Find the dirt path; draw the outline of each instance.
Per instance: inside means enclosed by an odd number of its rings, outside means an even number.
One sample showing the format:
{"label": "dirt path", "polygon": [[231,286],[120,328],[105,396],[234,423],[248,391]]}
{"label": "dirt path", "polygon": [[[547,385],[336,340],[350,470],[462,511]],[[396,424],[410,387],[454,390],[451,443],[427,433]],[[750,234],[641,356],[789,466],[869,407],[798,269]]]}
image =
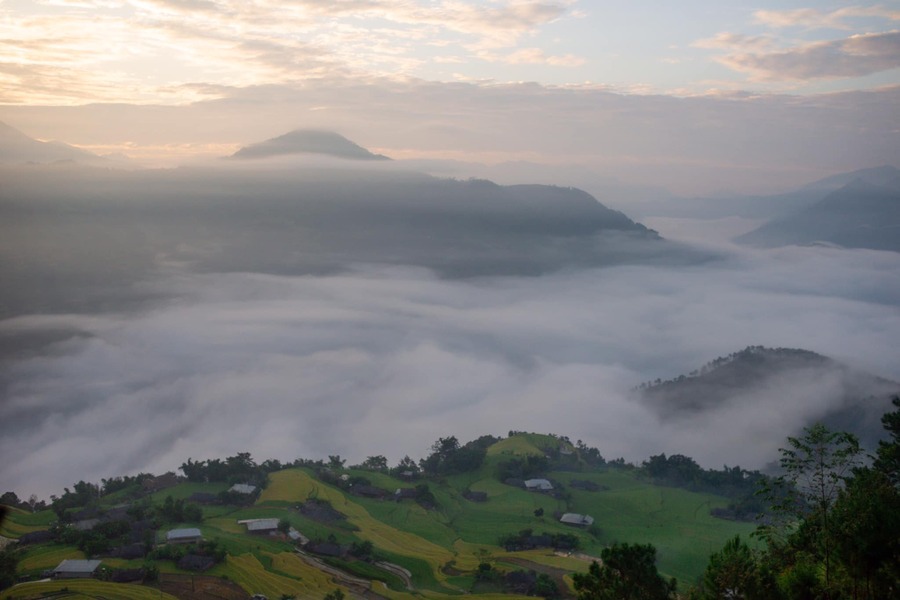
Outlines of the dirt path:
{"label": "dirt path", "polygon": [[349,589],[353,596],[370,600],[382,600],[385,598],[373,591],[369,580],[357,577],[349,574],[342,570],[332,566],[317,558],[298,549],[295,554],[312,567],[330,575],[339,584]]}
{"label": "dirt path", "polygon": [[383,561],[375,562],[376,565],[393,574],[399,577],[403,580],[407,590],[414,591],[415,589],[412,583],[411,574],[408,570],[395,564]]}

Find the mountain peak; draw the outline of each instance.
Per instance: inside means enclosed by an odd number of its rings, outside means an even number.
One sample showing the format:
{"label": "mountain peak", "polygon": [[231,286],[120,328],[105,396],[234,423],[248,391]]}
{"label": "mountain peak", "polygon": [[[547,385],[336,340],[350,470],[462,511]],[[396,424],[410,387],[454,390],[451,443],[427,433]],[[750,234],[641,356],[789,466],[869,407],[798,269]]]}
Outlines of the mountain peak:
{"label": "mountain peak", "polygon": [[283,135],[258,143],[243,147],[234,154],[231,158],[246,159],[267,158],[271,157],[304,154],[315,154],[355,160],[391,160],[383,155],[375,154],[333,131],[310,129],[296,129]]}

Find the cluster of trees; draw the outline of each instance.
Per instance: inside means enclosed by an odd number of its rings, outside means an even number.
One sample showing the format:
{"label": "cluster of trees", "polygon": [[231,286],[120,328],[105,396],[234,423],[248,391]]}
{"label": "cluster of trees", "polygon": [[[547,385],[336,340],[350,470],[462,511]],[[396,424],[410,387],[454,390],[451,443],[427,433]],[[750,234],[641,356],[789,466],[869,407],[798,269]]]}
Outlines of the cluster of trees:
{"label": "cluster of trees", "polygon": [[500,439],[493,436],[487,435],[461,445],[455,436],[440,438],[432,445],[430,454],[419,462],[420,470],[429,476],[446,476],[475,470],[481,467],[487,454],[487,448]]}
{"label": "cluster of trees", "polygon": [[900,597],[900,428],[900,398],[893,398],[894,409],[881,419],[890,438],[881,442],[871,464],[866,466],[857,440],[852,434],[830,431],[820,424],[807,429],[802,436],[788,439],[788,446],[782,449],[781,465],[784,475],[770,482],[762,493],[772,504],[775,519],[759,528],[758,535],[767,543],[763,550],[753,550],[738,538],[733,539],[719,552],[712,556],[700,588],[693,596],[704,599],[739,597],[747,599],[802,600],[809,598],[869,600]]}
{"label": "cluster of trees", "polygon": [[156,508],[160,517],[165,521],[176,523],[188,522],[197,523],[201,522],[203,518],[202,510],[197,504],[187,503],[182,499],[174,499],[169,495],[165,499],[162,505]]}
{"label": "cluster of trees", "polygon": [[223,562],[226,558],[227,552],[226,548],[214,540],[204,540],[196,544],[182,545],[163,544],[156,548],[148,555],[148,559],[153,560],[171,560],[177,562],[186,556],[194,555],[208,557],[216,564]]}
{"label": "cluster of trees", "polygon": [[497,569],[487,562],[481,562],[475,574],[475,581],[472,592],[487,592],[496,589],[507,593],[541,597],[551,600],[560,597],[559,589],[555,581],[546,574],[523,570],[516,570],[505,572]]}
{"label": "cluster of trees", "polygon": [[[130,522],[122,520],[116,520],[97,524],[89,530],[81,531],[72,527],[58,525],[51,529],[55,541],[62,544],[76,546],[87,556],[97,556],[108,553],[115,545],[127,542],[131,529]],[[153,538],[142,540],[146,546],[152,546]]]}
{"label": "cluster of trees", "polygon": [[721,470],[701,468],[692,458],[679,454],[667,456],[663,453],[651,457],[642,463],[639,471],[659,484],[680,487],[694,491],[713,493],[735,499],[726,509],[713,509],[712,515],[724,518],[754,521],[763,513],[768,511],[768,505],[757,493],[761,484],[765,484],[766,476],[757,471],[748,471],[738,466],[732,467],[725,465]]}
{"label": "cluster of trees", "polygon": [[242,452],[224,459],[210,459],[202,461],[194,461],[190,458],[179,467],[190,482],[226,482],[231,484],[238,483],[250,483],[259,487],[265,487],[268,473],[280,470],[285,466],[280,461],[271,459],[257,465],[249,452]]}
{"label": "cluster of trees", "polygon": [[524,529],[515,534],[509,534],[502,536],[498,540],[498,545],[510,551],[539,548],[551,548],[570,551],[579,549],[580,541],[577,535],[566,533],[544,533],[539,535],[535,535],[533,529]]}
{"label": "cluster of trees", "polygon": [[47,505],[45,501],[39,500],[37,496],[33,494],[26,500],[21,500],[15,492],[8,491],[0,495],[0,505],[13,507],[28,511],[35,512],[46,509]]}
{"label": "cluster of trees", "polygon": [[513,458],[500,462],[497,467],[497,476],[500,481],[505,481],[508,479],[528,479],[544,473],[550,468],[550,463],[546,456],[540,455],[528,455],[526,456]]}
{"label": "cluster of trees", "polygon": [[[573,575],[573,581],[579,600],[674,600],[677,596],[677,584],[675,578],[667,580],[659,574],[656,565],[656,549],[650,544],[638,544],[616,543],[601,551],[602,564],[594,561],[586,574],[577,573]],[[740,596],[724,596],[721,598],[740,598]]]}

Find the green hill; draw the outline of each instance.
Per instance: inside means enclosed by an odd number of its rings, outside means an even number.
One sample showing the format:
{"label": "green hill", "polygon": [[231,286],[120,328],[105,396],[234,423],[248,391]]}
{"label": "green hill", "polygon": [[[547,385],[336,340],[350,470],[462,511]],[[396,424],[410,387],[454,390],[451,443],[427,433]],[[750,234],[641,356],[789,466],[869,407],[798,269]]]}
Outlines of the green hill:
{"label": "green hill", "polygon": [[[270,471],[267,484],[252,504],[203,506],[202,523],[161,522],[156,542],[164,541],[164,531],[177,527],[199,527],[206,540],[214,540],[227,557],[202,576],[226,578],[251,593],[321,597],[336,587],[359,595],[363,586],[383,597],[411,599],[413,592],[434,599],[472,591],[479,563],[488,562],[500,571],[526,568],[550,575],[570,594],[571,572],[584,572],[601,549],[614,542],[651,543],[658,549],[659,570],[686,585],[694,582],[704,570],[709,556],[737,532],[747,537],[754,525],[712,518],[709,510],[727,506],[728,498],[657,485],[641,478],[640,471],[627,465],[618,468],[590,466],[567,439],[535,434],[516,433],[487,447],[480,467],[469,471],[413,480],[382,472],[352,468],[333,470],[311,464]],[[248,534],[239,519],[281,519],[311,540],[358,548],[368,541],[376,560],[364,561],[348,555],[339,558],[295,553],[295,544],[285,536],[256,536]],[[114,494],[114,502],[144,502],[150,514],[170,498],[188,501],[194,492],[221,493],[226,484],[185,482],[145,496],[138,485]],[[20,575],[35,577],[61,559],[83,556],[75,545],[55,542],[25,546],[19,568]],[[550,480],[555,488],[542,494],[497,479],[511,463],[548,467],[533,476]],[[48,526],[57,517],[50,511],[34,514],[14,509],[3,527],[4,535],[14,538]],[[577,549],[544,547],[503,548],[501,540],[529,532],[543,539],[577,540]],[[591,515],[595,523],[588,530],[559,523],[563,512]],[[144,559],[103,558],[107,568],[139,568],[148,562]],[[397,489],[416,489],[430,493],[428,502],[393,498]],[[189,573],[165,558],[154,561],[163,576]],[[329,507],[329,519],[304,508],[310,504]],[[2,593],[1,598],[22,597],[23,586]],[[66,582],[56,582],[57,588],[43,583],[39,593],[62,588]],[[385,498],[367,497],[381,489]]]}

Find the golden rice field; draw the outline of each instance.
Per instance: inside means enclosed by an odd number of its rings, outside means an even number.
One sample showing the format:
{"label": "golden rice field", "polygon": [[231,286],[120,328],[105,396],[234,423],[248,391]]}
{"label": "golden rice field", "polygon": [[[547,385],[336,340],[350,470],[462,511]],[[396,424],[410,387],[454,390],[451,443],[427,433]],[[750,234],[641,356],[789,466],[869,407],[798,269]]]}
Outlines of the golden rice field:
{"label": "golden rice field", "polygon": [[[88,579],[72,579],[66,580],[43,582],[36,582],[20,584],[6,590],[0,595],[0,600],[8,600],[12,598],[19,600],[38,600],[46,597],[51,594],[54,600],[96,600],[100,598],[107,600],[178,600],[174,595],[162,593],[159,589],[132,584],[119,584]],[[62,592],[63,588],[68,588],[68,592]]]}
{"label": "golden rice field", "polygon": [[39,547],[29,551],[27,555],[19,562],[18,569],[21,571],[29,571],[55,568],[62,560],[69,559],[85,559],[84,553],[72,547],[65,547],[51,546],[49,547]]}
{"label": "golden rice field", "polygon": [[[327,575],[313,569],[306,571],[287,557],[280,555],[270,555],[273,559],[273,567],[286,573],[298,574],[298,579],[268,571],[252,553],[238,556],[228,556],[227,561],[228,576],[250,594],[263,594],[271,598],[277,598],[284,594],[293,594],[300,598],[317,600],[322,598],[329,592],[338,587],[332,583]],[[293,557],[296,561],[301,562],[299,558]],[[278,556],[278,563],[274,562]]]}
{"label": "golden rice field", "polygon": [[260,496],[258,503],[274,501],[301,502],[313,497],[329,501],[334,508],[346,515],[349,522],[359,528],[361,536],[383,550],[404,556],[421,559],[429,564],[437,578],[444,579],[439,567],[456,558],[452,552],[421,537],[392,527],[372,517],[364,507],[348,499],[343,493],[317,481],[306,472],[298,469],[290,469],[274,473],[270,477],[270,483]]}

